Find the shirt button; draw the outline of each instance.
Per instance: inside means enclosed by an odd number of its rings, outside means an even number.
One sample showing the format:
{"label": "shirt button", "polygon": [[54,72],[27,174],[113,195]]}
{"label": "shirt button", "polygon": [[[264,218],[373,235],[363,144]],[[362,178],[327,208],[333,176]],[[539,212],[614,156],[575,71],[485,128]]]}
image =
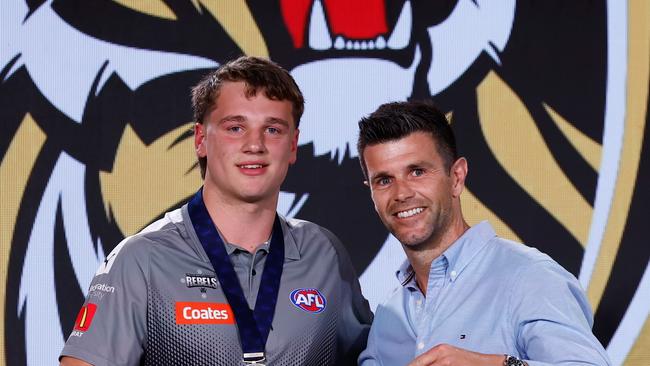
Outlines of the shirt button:
{"label": "shirt button", "polygon": [[450,274],[452,278],[455,278],[457,276],[457,272],[454,270],[452,270]]}
{"label": "shirt button", "polygon": [[418,350],[422,350],[424,348],[424,344],[425,343],[421,342],[417,344],[417,348]]}
{"label": "shirt button", "polygon": [[416,304],[418,307],[421,306],[422,302],[421,298],[420,300],[419,298],[416,302]]}

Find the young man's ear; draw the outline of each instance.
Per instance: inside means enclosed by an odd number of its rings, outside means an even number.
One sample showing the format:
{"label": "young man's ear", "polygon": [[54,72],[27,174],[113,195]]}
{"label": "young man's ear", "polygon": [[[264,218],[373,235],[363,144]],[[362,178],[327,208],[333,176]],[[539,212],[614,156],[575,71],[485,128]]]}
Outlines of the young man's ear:
{"label": "young man's ear", "polygon": [[297,158],[297,148],[299,137],[300,130],[296,128],[293,138],[291,142],[291,151],[292,155],[289,161],[290,164],[294,164],[296,162]]}
{"label": "young man's ear", "polygon": [[198,157],[205,157],[206,155],[204,143],[205,138],[205,134],[204,127],[202,123],[196,122],[194,125],[194,144],[196,153]]}
{"label": "young man's ear", "polygon": [[453,197],[459,197],[463,190],[465,185],[465,180],[467,176],[468,172],[468,161],[463,157],[459,157],[453,164],[451,168],[450,175],[452,179],[452,193]]}

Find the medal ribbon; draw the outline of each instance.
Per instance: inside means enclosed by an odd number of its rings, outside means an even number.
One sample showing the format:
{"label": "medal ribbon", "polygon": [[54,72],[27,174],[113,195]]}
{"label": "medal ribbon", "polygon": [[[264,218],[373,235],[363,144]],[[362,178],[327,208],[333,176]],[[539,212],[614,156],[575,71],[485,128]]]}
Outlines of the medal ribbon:
{"label": "medal ribbon", "polygon": [[277,213],[274,222],[271,241],[260,284],[254,310],[250,309],[238,278],[226,250],[225,245],[218,232],[207,210],[203,201],[202,189],[200,189],[188,203],[188,211],[195,231],[205,251],[209,258],[227,300],[234,312],[245,361],[263,360],[266,341],[271,327],[278,296],[284,261],[284,240],[280,221]]}

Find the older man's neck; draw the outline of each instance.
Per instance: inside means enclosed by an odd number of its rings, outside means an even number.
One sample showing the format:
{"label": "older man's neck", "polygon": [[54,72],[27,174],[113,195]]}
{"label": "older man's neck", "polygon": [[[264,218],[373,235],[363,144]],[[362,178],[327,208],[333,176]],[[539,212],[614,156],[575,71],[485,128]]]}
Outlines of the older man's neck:
{"label": "older man's neck", "polygon": [[416,248],[412,248],[408,246],[403,245],[408,260],[415,273],[415,277],[419,288],[426,297],[429,273],[432,262],[442,254],[458,240],[463,233],[469,229],[469,226],[462,217],[455,221],[445,230],[439,236],[435,236],[431,241]]}

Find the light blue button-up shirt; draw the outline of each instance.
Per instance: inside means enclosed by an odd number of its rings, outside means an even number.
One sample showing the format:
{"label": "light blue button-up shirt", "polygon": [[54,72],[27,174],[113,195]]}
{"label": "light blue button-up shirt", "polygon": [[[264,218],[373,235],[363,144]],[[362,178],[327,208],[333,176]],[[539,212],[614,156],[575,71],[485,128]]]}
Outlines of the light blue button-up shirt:
{"label": "light blue button-up shirt", "polygon": [[363,366],[379,365],[394,366],[405,365],[434,346],[444,343],[472,351],[489,354],[510,354],[525,360],[532,366],[553,365],[609,365],[610,361],[602,346],[592,333],[593,316],[583,291],[575,277],[546,255],[533,248],[497,237],[489,223],[483,222],[471,228],[431,264],[426,298],[418,288],[412,269],[406,261],[397,273],[401,286],[376,310],[366,349],[360,356],[359,363]]}

